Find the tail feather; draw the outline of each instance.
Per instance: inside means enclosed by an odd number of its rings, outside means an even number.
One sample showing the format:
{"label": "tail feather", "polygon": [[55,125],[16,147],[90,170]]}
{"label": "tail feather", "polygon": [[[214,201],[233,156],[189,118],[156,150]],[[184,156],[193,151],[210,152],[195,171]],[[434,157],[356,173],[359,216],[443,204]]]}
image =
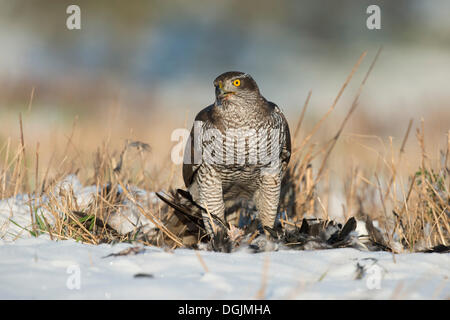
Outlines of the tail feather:
{"label": "tail feather", "polygon": [[[194,223],[202,231],[207,232],[203,221],[203,217],[207,212],[204,208],[195,202],[189,192],[181,189],[177,189],[176,192],[171,192],[171,194],[167,194],[163,192],[157,192],[156,195],[164,202],[174,209],[174,211],[178,218],[182,221],[188,221]],[[209,214],[216,224],[222,227],[226,230],[229,229],[225,221],[213,213],[209,213]]]}
{"label": "tail feather", "polygon": [[175,215],[183,222],[187,225],[191,232],[195,232],[199,230],[195,230],[194,230],[193,226],[187,222],[193,223],[200,230],[205,231],[203,222],[201,212],[199,212],[199,206],[193,208],[193,204],[188,202],[184,201],[175,196],[171,194],[167,194],[163,192],[157,192],[156,194],[161,200],[174,209]]}
{"label": "tail feather", "polygon": [[[206,213],[206,210],[195,202],[189,192],[181,189],[177,189],[177,193],[184,198],[190,202],[190,204],[200,210],[200,216],[202,213]],[[221,218],[214,214],[210,213],[211,216],[215,221],[217,223],[226,229],[229,229],[226,223]]]}

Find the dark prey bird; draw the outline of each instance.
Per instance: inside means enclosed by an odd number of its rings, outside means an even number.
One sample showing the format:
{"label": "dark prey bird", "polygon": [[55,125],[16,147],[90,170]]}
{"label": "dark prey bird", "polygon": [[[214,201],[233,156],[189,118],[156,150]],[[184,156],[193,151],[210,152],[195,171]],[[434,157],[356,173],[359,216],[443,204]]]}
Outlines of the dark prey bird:
{"label": "dark prey bird", "polygon": [[198,113],[186,145],[183,163],[183,178],[189,194],[183,191],[182,195],[189,198],[202,209],[202,218],[207,233],[212,237],[217,229],[216,221],[221,221],[226,225],[231,224],[236,226],[238,222],[236,216],[229,210],[244,200],[254,204],[258,212],[258,217],[264,229],[273,228],[280,199],[280,189],[282,177],[286,170],[291,154],[291,144],[288,124],[279,107],[262,96],[255,81],[249,74],[240,72],[226,72],[217,77],[213,82],[215,89],[215,102]]}

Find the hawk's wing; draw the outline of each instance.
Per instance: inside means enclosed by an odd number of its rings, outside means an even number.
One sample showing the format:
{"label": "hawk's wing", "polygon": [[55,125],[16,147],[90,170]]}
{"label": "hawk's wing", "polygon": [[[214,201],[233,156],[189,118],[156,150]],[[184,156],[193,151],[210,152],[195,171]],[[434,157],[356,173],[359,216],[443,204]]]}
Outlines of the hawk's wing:
{"label": "hawk's wing", "polygon": [[204,109],[198,113],[196,117],[187,142],[185,148],[182,173],[183,173],[183,179],[186,187],[189,188],[197,171],[200,166],[202,159],[202,130],[210,128],[217,127],[217,119],[214,115],[214,103]]}
{"label": "hawk's wing", "polygon": [[280,141],[281,139],[280,154],[280,159],[282,164],[283,172],[285,171],[290,160],[291,154],[291,139],[289,127],[288,123],[284,115],[279,107],[275,103],[268,101],[269,106],[276,115],[280,120],[280,126],[281,134]]}
{"label": "hawk's wing", "polygon": [[287,166],[290,160],[291,154],[291,138],[288,123],[283,113],[280,110],[280,114],[282,118],[283,124],[283,131],[285,142],[282,147],[281,154],[281,160],[283,164],[283,168],[284,170]]}

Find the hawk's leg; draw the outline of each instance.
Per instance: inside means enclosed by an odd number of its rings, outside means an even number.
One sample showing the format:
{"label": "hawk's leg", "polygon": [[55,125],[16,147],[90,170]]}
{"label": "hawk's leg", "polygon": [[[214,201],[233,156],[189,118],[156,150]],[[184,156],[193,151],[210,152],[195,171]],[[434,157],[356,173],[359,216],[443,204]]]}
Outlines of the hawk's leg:
{"label": "hawk's leg", "polygon": [[[209,248],[215,251],[224,252],[231,252],[232,248],[232,244],[228,236],[228,229],[225,225],[225,210],[222,187],[222,182],[217,175],[212,174],[208,176],[208,178],[205,183],[200,184],[199,191],[199,204],[207,210],[202,212],[203,221],[207,232],[209,234],[210,238]],[[218,221],[217,217],[222,221]]]}
{"label": "hawk's leg", "polygon": [[[255,202],[258,212],[261,223],[263,227],[274,228],[275,219],[276,219],[280,195],[281,179],[279,172],[262,172],[260,178],[260,188],[256,191],[255,196]],[[264,229],[266,236],[270,236],[267,230]]]}
{"label": "hawk's leg", "polygon": [[198,180],[196,184],[198,187],[198,199],[196,200],[199,205],[206,209],[207,212],[203,212],[202,216],[205,227],[209,235],[213,235],[213,231],[219,228],[223,228],[223,226],[217,224],[214,220],[213,216],[216,216],[225,222],[225,210],[223,198],[222,182],[219,176],[212,167],[210,167],[205,170],[201,170],[197,176],[196,180]]}

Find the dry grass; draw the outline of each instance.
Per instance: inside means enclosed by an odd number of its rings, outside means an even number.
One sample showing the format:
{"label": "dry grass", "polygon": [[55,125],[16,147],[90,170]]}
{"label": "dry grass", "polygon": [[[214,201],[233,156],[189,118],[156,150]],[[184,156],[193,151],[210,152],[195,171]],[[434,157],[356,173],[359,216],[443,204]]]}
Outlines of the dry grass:
{"label": "dry grass", "polygon": [[[151,125],[141,123],[138,117],[125,124],[115,104],[107,111],[106,130],[98,122],[73,120],[73,125],[62,134],[53,135],[50,139],[39,139],[40,134],[29,134],[26,129],[34,124],[27,122],[27,116],[34,111],[32,107],[35,92],[33,88],[24,114],[16,114],[16,135],[0,132],[0,200],[27,194],[31,200],[29,206],[33,224],[29,231],[34,235],[47,234],[53,239],[73,239],[94,244],[106,242],[134,241],[149,245],[165,245],[173,248],[185,245],[187,240],[184,235],[186,229],[167,207],[147,201],[139,201],[129,189],[130,185],[153,191],[182,187],[180,167],[170,161],[170,131],[183,123],[161,124],[158,118]],[[372,240],[394,252],[402,250],[418,251],[439,244],[450,245],[450,132],[437,132],[433,124],[426,126],[425,121],[404,119],[405,132],[402,139],[384,138],[364,132],[360,134],[345,133],[344,128],[353,129],[363,127],[371,121],[360,114],[349,120],[359,103],[359,97],[373,64],[366,74],[345,117],[339,123],[337,114],[333,119],[333,126],[327,122],[365,55],[365,52],[355,65],[328,111],[314,124],[306,123],[308,106],[314,98],[314,94],[310,92],[296,124],[293,131],[293,154],[283,185],[281,211],[286,211],[289,221],[281,223],[294,223],[308,216],[345,220],[353,216],[365,222]],[[122,208],[124,199],[135,204],[141,214],[158,226],[160,232],[151,239],[142,235],[138,229],[126,235],[120,235],[106,224],[108,217]],[[56,195],[54,189],[69,174],[77,174],[83,185],[96,185],[99,191],[87,207],[80,208],[73,190],[62,190]],[[44,208],[53,214],[54,224],[39,214],[39,208]],[[342,206],[339,211],[332,203],[337,194],[342,194]],[[446,142],[440,146],[435,137],[446,134]],[[414,127],[416,144],[412,143]],[[337,130],[331,136],[326,130]],[[381,231],[373,227],[375,220]],[[148,143],[135,142],[142,139]],[[432,131],[427,139],[427,130]],[[440,156],[432,157],[437,151]]]}

